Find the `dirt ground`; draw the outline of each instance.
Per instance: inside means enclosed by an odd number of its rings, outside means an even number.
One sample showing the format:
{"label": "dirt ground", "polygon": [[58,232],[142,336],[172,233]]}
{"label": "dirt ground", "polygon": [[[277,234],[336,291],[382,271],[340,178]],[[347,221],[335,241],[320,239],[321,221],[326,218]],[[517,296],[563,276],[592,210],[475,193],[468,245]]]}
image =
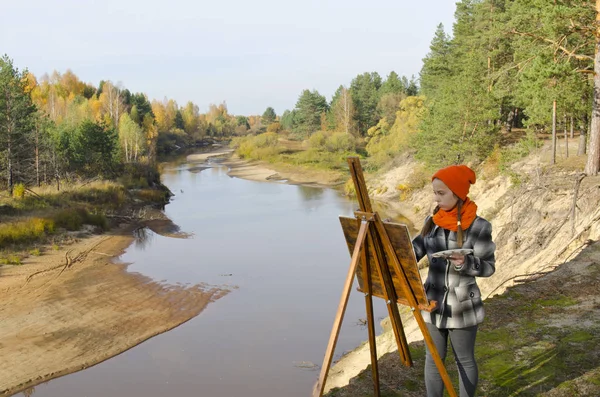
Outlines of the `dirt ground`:
{"label": "dirt ground", "polygon": [[124,226],[109,234],[88,236],[58,250],[48,247],[41,256],[28,257],[22,266],[4,266],[0,268],[0,316],[2,323],[0,330],[0,395],[11,395],[47,380],[83,369],[112,357],[156,335],[169,330],[189,320],[200,313],[208,304],[226,294],[228,290],[201,285],[186,288],[161,284],[139,274],[127,273],[126,264],[113,263],[113,259],[132,243],[133,226]]}

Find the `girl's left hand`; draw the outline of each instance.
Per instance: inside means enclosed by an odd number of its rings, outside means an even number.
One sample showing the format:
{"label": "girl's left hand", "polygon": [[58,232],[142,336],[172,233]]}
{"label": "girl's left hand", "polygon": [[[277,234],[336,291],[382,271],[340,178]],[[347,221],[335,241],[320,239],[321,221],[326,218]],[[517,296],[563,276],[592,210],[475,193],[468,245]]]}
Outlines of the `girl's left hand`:
{"label": "girl's left hand", "polygon": [[448,258],[452,264],[453,265],[457,267],[461,267],[465,262],[465,256],[460,254],[453,254]]}

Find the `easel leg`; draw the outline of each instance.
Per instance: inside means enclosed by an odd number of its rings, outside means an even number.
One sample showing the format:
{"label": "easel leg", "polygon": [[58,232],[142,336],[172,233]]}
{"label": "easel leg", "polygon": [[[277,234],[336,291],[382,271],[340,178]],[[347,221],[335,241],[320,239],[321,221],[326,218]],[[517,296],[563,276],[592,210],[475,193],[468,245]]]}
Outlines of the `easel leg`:
{"label": "easel leg", "polygon": [[377,232],[373,225],[371,225],[371,231],[368,235],[368,244],[373,247],[375,262],[380,279],[382,280],[385,297],[391,324],[396,340],[401,361],[405,366],[412,367],[412,361],[397,304],[396,303],[397,298],[395,292],[392,279],[385,261],[385,257],[381,249],[381,241],[377,236]]}
{"label": "easel leg", "polygon": [[369,340],[371,359],[371,364],[372,378],[374,389],[374,397],[380,397],[378,366],[377,360],[376,337],[373,310],[372,287],[371,270],[367,255],[369,246],[366,240],[361,255],[361,261],[363,265],[363,271],[364,284],[366,288],[365,299]]}
{"label": "easel leg", "polygon": [[458,397],[454,389],[450,378],[448,374],[444,364],[435,345],[419,309],[415,309],[413,313],[421,330],[423,336],[426,344],[431,354],[435,364],[439,372],[444,384],[447,391],[450,397]]}
{"label": "easel leg", "polygon": [[313,397],[322,397],[328,372],[330,367],[340,330],[354,278],[359,261],[361,253],[368,229],[368,222],[362,220],[352,257],[351,264],[347,276],[333,326],[320,374],[319,379],[313,391]]}
{"label": "easel leg", "polygon": [[[413,314],[420,328],[433,359],[443,381],[447,391],[450,397],[458,397],[452,385],[450,378],[432,339],[421,313],[417,306],[414,296],[414,292],[410,288],[410,284],[394,252],[393,247],[386,232],[383,224],[377,217],[374,224],[382,239],[381,243],[392,259],[392,265],[398,276],[402,279],[403,293],[409,300],[413,310]],[[372,235],[373,233],[368,234]]]}

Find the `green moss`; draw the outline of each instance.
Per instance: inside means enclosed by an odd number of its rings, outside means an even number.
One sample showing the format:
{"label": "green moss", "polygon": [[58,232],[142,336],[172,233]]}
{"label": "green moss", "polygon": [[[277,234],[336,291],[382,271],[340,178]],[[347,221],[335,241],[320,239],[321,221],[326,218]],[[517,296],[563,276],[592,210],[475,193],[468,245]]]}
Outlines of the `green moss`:
{"label": "green moss", "polygon": [[581,330],[580,331],[576,331],[570,334],[561,340],[561,342],[566,343],[579,343],[588,341],[594,338],[594,336],[588,332]]}
{"label": "green moss", "polygon": [[500,328],[492,330],[487,330],[484,332],[478,333],[477,338],[478,346],[485,345],[494,347],[500,345],[500,347],[505,347],[513,339],[513,335],[508,328]]}
{"label": "green moss", "polygon": [[562,295],[561,295],[554,298],[548,299],[537,300],[535,303],[544,307],[565,307],[577,305],[579,302],[572,298]]}
{"label": "green moss", "polygon": [[381,391],[380,394],[381,397],[401,397],[404,395],[400,392],[398,392],[391,390],[388,389],[388,390]]}
{"label": "green moss", "polygon": [[600,386],[600,371],[596,371],[593,375],[588,378],[588,381],[593,384],[596,385]]}
{"label": "green moss", "polygon": [[403,381],[402,387],[408,391],[417,391],[421,389],[421,384],[417,380],[411,379],[409,379],[404,382]]}
{"label": "green moss", "polygon": [[493,383],[504,386],[508,383],[508,382],[504,375],[510,373],[514,365],[515,358],[512,352],[498,352],[498,353],[483,360],[479,360],[480,371],[487,376],[492,376],[496,374],[500,377],[493,379]]}

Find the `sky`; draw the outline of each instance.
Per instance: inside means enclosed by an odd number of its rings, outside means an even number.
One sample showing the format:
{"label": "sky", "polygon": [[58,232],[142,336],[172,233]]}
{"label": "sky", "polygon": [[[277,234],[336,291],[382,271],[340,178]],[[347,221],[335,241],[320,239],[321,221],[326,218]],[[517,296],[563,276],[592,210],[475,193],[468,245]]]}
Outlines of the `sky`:
{"label": "sky", "polygon": [[0,0],[0,54],[7,54],[21,71],[26,68],[38,78],[55,70],[62,74],[69,68],[82,80],[97,86],[101,79],[119,83],[132,92],[145,92],[150,99],[174,98],[181,107],[192,100],[204,114],[211,103],[226,102],[230,114],[241,115],[262,114],[269,105],[280,115],[287,109],[293,109],[302,89],[317,90],[329,100],[339,85],[349,86],[354,77],[365,72],[378,72],[384,79],[392,70],[401,75],[417,77],[437,25],[442,22],[447,33],[451,33],[456,2],[449,0],[304,0],[300,1],[274,0],[167,0],[32,0],[18,1]]}

